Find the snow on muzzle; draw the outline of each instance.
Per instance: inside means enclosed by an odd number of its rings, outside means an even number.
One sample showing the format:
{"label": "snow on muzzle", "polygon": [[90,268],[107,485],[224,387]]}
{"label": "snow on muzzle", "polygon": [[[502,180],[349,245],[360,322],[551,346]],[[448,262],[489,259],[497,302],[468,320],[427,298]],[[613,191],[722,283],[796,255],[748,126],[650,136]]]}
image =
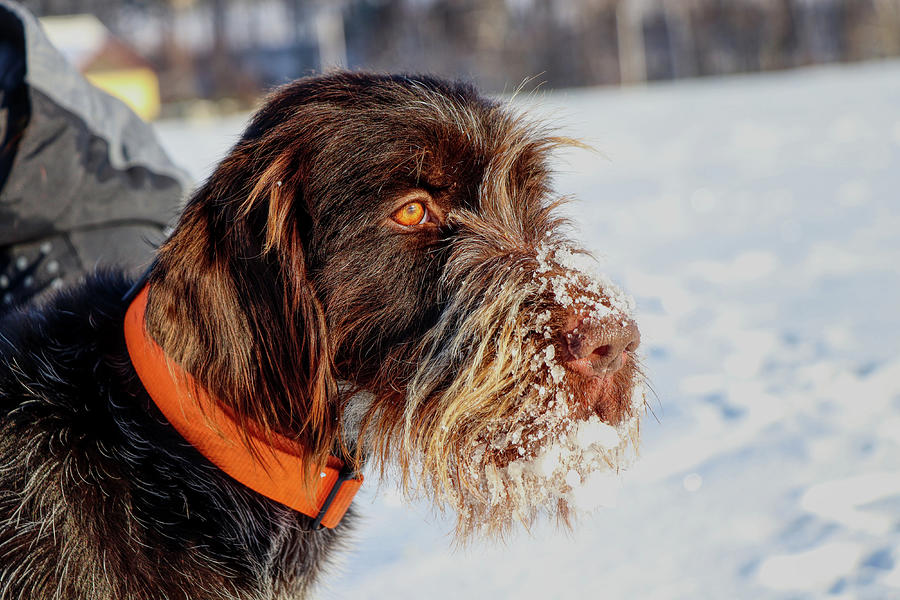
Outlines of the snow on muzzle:
{"label": "snow on muzzle", "polygon": [[[459,514],[458,533],[502,531],[517,521],[528,523],[544,512],[567,522],[574,512],[611,504],[618,471],[630,464],[637,450],[640,417],[644,410],[644,389],[635,353],[640,337],[633,316],[634,301],[602,274],[595,271],[587,257],[569,245],[545,239],[525,266],[504,266],[501,275],[489,280],[472,270],[459,286],[487,285],[476,294],[463,295],[460,306],[449,306],[444,326],[436,328],[432,347],[409,386],[404,447],[409,456],[420,450],[422,474],[438,504],[453,507]],[[437,372],[452,373],[452,380],[439,386]]]}

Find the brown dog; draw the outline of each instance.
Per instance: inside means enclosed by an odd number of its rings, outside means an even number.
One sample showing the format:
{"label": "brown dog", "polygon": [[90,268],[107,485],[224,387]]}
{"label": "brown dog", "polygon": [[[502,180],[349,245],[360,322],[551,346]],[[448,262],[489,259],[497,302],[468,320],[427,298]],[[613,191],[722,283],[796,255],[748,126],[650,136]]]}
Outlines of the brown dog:
{"label": "brown dog", "polygon": [[135,299],[122,275],[99,273],[41,308],[9,316],[0,328],[0,599],[297,598],[306,594],[353,521],[352,510],[341,520],[364,461],[398,472],[405,488],[458,511],[460,536],[476,531],[500,533],[516,519],[527,523],[543,510],[568,521],[578,487],[596,472],[618,468],[634,444],[643,403],[630,302],[613,284],[583,267],[578,249],[566,239],[550,186],[547,153],[570,140],[552,136],[467,86],[423,77],[341,73],[298,81],[276,91],[254,118],[238,144],[191,200]]}

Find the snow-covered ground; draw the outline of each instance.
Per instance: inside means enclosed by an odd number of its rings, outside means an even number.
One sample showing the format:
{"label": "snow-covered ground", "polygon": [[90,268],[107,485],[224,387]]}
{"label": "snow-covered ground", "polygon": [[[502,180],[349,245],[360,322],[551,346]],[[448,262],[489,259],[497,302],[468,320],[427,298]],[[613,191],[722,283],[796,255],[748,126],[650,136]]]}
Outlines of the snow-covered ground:
{"label": "snow-covered ground", "polygon": [[[389,484],[365,486],[356,504],[366,516],[355,546],[321,592],[320,598],[539,599],[558,598],[668,599],[783,598],[900,598],[900,62],[694,82],[635,89],[557,92],[528,100],[574,135],[593,144],[606,158],[580,150],[562,156],[557,189],[580,199],[569,208],[588,247],[602,257],[605,270],[637,297],[645,358],[658,399],[645,422],[641,461],[625,476],[617,507],[583,518],[571,535],[544,523],[503,543],[485,541],[455,550],[448,535],[452,524],[423,505],[407,506]],[[175,158],[201,178],[238,135],[243,119],[220,122],[159,124],[160,135]]]}

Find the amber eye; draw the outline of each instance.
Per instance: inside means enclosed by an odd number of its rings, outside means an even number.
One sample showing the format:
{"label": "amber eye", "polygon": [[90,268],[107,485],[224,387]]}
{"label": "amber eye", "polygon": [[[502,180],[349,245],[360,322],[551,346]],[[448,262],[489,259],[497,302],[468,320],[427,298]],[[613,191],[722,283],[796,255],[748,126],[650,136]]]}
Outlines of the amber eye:
{"label": "amber eye", "polygon": [[392,216],[393,220],[399,224],[405,226],[412,226],[421,224],[425,222],[428,215],[426,207],[420,202],[410,202],[395,212]]}

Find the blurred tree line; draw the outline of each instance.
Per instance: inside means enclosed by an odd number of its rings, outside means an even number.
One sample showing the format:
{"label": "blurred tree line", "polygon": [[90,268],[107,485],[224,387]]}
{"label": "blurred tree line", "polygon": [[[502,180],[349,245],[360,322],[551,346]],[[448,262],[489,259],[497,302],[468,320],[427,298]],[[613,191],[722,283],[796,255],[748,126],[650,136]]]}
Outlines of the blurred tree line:
{"label": "blurred tree line", "polygon": [[470,79],[489,91],[510,90],[529,77],[553,87],[615,84],[780,69],[839,61],[854,61],[900,55],[900,0],[262,0],[24,0],[40,16],[85,12],[96,14],[116,35],[133,44],[158,69],[166,101],[194,98],[255,97],[262,89],[305,74],[338,66],[391,71],[423,71]]}

